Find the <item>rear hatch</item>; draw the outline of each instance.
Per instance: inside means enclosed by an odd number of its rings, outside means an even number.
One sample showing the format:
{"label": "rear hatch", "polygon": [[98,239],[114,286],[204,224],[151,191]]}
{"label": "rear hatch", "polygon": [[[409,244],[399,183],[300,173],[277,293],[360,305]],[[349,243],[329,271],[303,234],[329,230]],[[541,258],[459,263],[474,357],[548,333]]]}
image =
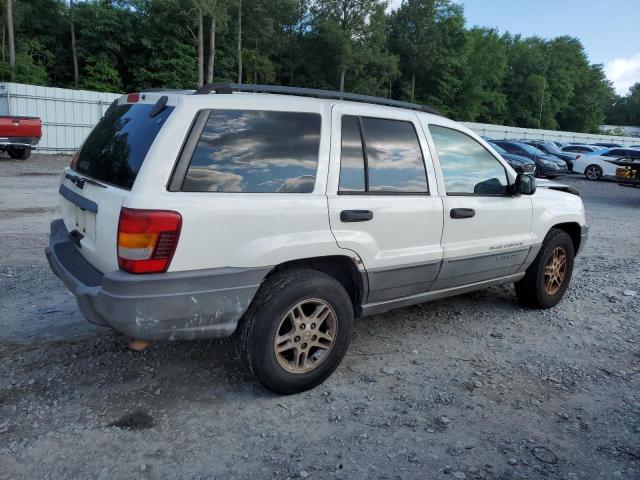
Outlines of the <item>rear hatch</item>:
{"label": "rear hatch", "polygon": [[139,97],[133,97],[134,103],[126,102],[132,99],[131,95],[113,103],[74,156],[71,166],[65,170],[60,186],[61,204],[63,219],[73,241],[84,258],[102,272],[118,270],[117,247],[117,233],[120,210],[124,200],[133,186],[139,171],[151,146],[174,107],[166,106],[159,111],[152,99],[158,100],[159,95],[146,95],[148,103],[137,103]]}

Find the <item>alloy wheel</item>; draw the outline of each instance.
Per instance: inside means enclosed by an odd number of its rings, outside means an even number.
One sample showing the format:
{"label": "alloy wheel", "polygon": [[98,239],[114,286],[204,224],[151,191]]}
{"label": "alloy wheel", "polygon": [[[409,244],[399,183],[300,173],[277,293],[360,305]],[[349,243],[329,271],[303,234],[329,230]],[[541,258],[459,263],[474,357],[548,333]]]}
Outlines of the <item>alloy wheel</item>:
{"label": "alloy wheel", "polygon": [[337,331],[337,317],[332,307],[322,299],[306,299],[297,303],[287,312],[279,323],[274,344],[274,351],[278,362],[281,367],[291,373],[306,373],[314,369],[326,359],[335,342]]}
{"label": "alloy wheel", "polygon": [[544,287],[547,294],[554,295],[560,290],[567,272],[567,253],[565,249],[559,246],[554,249],[544,269]]}

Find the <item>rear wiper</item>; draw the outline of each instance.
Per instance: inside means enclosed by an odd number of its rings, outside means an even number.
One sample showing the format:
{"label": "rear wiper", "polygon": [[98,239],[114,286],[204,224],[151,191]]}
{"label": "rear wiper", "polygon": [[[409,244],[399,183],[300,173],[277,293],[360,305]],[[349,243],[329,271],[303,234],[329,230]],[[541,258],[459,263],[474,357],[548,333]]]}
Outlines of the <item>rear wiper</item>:
{"label": "rear wiper", "polygon": [[107,188],[106,186],[90,178],[85,177],[81,177],[70,173],[65,173],[65,177],[74,183],[78,188],[83,189],[85,182],[102,188]]}

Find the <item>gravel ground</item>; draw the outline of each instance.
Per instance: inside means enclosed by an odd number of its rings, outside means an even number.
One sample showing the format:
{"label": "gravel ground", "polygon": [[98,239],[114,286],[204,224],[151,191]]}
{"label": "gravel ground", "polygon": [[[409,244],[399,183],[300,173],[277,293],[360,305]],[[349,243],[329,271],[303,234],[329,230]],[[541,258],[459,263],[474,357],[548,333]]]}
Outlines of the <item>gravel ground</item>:
{"label": "gravel ground", "polygon": [[587,249],[578,258],[572,284],[564,301],[550,311],[531,311],[518,306],[511,286],[492,288],[472,294],[403,309],[356,322],[351,349],[338,371],[322,386],[297,396],[279,397],[264,390],[242,369],[230,340],[155,344],[140,354],[127,351],[124,337],[84,322],[71,296],[50,271],[43,254],[50,220],[58,216],[56,192],[59,173],[69,158],[35,155],[26,162],[0,158],[0,293],[0,478],[251,478],[632,479],[640,479],[640,301],[638,249],[640,234],[640,191],[608,183],[591,183],[572,176],[562,179],[581,190],[592,229]]}

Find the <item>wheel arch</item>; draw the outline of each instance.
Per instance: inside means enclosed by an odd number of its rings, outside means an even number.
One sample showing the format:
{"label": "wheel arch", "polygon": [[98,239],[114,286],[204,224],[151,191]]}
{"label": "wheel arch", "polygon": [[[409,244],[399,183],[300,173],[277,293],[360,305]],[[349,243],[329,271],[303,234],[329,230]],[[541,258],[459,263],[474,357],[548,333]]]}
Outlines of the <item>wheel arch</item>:
{"label": "wheel arch", "polygon": [[344,255],[331,255],[333,256],[312,257],[287,261],[279,264],[273,267],[266,276],[265,280],[274,274],[285,270],[298,269],[305,269],[316,270],[332,277],[342,285],[350,296],[354,310],[354,316],[359,317],[361,314],[361,307],[368,289],[368,284],[366,272],[358,268],[357,262],[360,261],[358,257],[352,257]]}
{"label": "wheel arch", "polygon": [[581,236],[581,225],[577,222],[566,222],[553,225],[551,228],[559,229],[567,233],[570,237],[572,241],[574,248],[574,256],[576,256],[580,249],[582,239]]}

